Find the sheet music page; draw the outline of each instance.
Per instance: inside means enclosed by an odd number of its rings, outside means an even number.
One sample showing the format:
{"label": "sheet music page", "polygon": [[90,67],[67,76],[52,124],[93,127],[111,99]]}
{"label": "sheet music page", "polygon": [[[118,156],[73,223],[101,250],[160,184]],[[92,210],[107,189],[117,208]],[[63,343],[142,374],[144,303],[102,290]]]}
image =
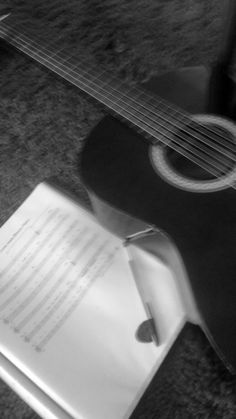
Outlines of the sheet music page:
{"label": "sheet music page", "polygon": [[120,240],[99,226],[92,216],[75,203],[47,184],[40,184],[23,204],[0,230],[0,351],[74,418],[95,419],[122,419],[128,417],[130,407],[134,402],[157,363],[163,349],[151,344],[139,343],[135,336],[137,328],[147,318],[127,261],[127,255]]}

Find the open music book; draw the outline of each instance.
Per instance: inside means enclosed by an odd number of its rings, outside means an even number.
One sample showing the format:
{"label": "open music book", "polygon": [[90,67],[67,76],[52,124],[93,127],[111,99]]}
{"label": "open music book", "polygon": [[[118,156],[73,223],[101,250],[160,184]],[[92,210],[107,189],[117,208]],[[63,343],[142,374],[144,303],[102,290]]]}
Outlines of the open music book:
{"label": "open music book", "polygon": [[186,314],[172,272],[160,261],[147,254],[147,263],[155,272],[155,284],[156,296],[149,303],[154,314],[156,325],[160,332],[158,346],[155,341],[147,343],[137,340],[137,329],[149,317],[134,275],[130,261],[132,254],[122,240],[99,225],[95,218],[76,202],[46,183],[41,183],[0,230],[0,376],[44,418],[122,419],[128,418],[161,363],[186,320]]}

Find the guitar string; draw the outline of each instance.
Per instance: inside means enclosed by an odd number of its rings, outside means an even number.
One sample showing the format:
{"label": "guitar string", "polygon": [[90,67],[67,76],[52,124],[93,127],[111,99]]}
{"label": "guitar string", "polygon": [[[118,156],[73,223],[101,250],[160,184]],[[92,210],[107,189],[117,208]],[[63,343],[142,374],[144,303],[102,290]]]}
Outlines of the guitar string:
{"label": "guitar string", "polygon": [[[204,147],[207,146],[218,152],[220,155],[216,154],[215,156],[216,160],[222,161],[222,155],[225,163],[227,161],[224,157],[230,158],[233,162],[236,162],[232,153],[230,153],[226,150],[222,149],[218,144],[220,144],[218,138],[210,138],[216,142],[213,144],[209,142],[209,141],[195,135],[196,130],[194,128],[190,127],[187,129],[181,125],[175,125],[168,120],[167,120],[169,125],[173,125],[181,130],[181,134],[191,135],[191,137],[198,140],[198,142],[194,144],[190,144],[212,157],[212,152]],[[103,90],[106,85],[107,85],[112,81],[118,81],[117,77],[110,78],[108,81],[104,79],[104,75],[105,71],[98,75],[97,74],[93,74],[93,70],[90,70],[85,73],[88,76],[92,76],[92,83],[99,80],[99,90],[102,86]],[[120,94],[118,90],[123,84],[123,88],[127,86],[123,83],[115,88],[110,86],[113,90],[121,96],[118,102],[121,100],[126,98],[132,102],[137,103],[136,100],[144,93],[142,89],[140,89],[139,96],[135,96],[135,98],[127,96],[129,89],[127,90],[125,95],[122,91]],[[156,124],[156,121],[149,116],[150,112],[147,114],[142,112],[131,104],[131,107],[137,112],[149,119]],[[79,70],[85,70],[80,62],[79,66]],[[168,127],[164,126],[165,129],[173,134],[173,131],[168,129]],[[185,139],[185,141],[190,142],[185,136],[180,139]],[[133,94],[133,89],[131,86],[130,91]],[[144,107],[142,103],[138,106]],[[177,137],[181,135],[176,132]],[[198,143],[202,143],[204,145],[203,147]],[[190,123],[190,118],[186,119]],[[231,150],[236,152],[236,148]],[[159,118],[162,114],[158,114]],[[151,112],[155,115],[154,111]],[[144,110],[148,110],[145,107]],[[144,119],[141,120],[144,121]],[[199,133],[202,134],[202,132]]]}
{"label": "guitar string", "polygon": [[[228,151],[223,151],[222,148],[219,148],[218,145],[214,144],[214,145],[206,141],[206,138],[204,141],[202,138],[196,137],[193,133],[188,130],[187,130],[182,126],[181,125],[181,130],[195,138],[200,142],[201,142],[214,149],[220,153],[224,155],[228,158],[234,161],[233,157],[226,152]],[[59,54],[64,48],[63,48],[58,51],[57,51],[52,55],[50,55],[50,59],[55,56]],[[93,82],[101,77],[101,74],[97,75],[97,72],[96,74],[96,78],[93,77],[92,83]],[[151,120],[156,123],[157,122],[151,119],[149,114],[150,114],[151,109],[149,109],[149,113],[147,116],[145,113],[145,116]],[[220,156],[216,155],[216,159],[222,161],[222,156]],[[142,93],[143,94],[147,96],[150,101],[151,95],[149,98],[145,91],[141,91]],[[196,145],[195,143],[195,147],[199,148],[202,152],[203,151],[200,145]],[[205,153],[210,155],[211,157],[212,153],[210,154],[209,150],[206,150],[205,148]],[[168,102],[167,101],[167,106],[173,111],[173,109],[176,114],[176,110],[169,107]],[[127,96],[127,98],[135,103],[135,100],[129,97],[129,99]],[[133,107],[134,110],[137,111],[143,115],[138,109]],[[217,140],[218,139],[214,138],[214,141],[221,145]],[[43,49],[47,50],[48,49],[39,44]],[[195,132],[197,132],[196,128],[194,131],[192,127],[191,126],[191,130]],[[182,117],[186,118],[182,111]],[[78,63],[77,65],[72,67],[75,68],[73,67],[78,67]],[[113,91],[116,91],[116,89],[112,88]],[[72,56],[67,59],[73,58],[73,56]],[[127,95],[123,94],[123,98],[124,97]],[[161,114],[156,114],[160,117]],[[167,121],[169,124],[170,126],[170,121]],[[205,134],[205,138],[207,136],[206,132]],[[18,34],[19,33],[15,30],[16,33]],[[119,88],[122,84],[122,82],[120,86],[119,84]],[[160,107],[161,100],[159,104]],[[188,120],[189,123],[189,117],[187,120]],[[84,60],[82,61],[86,61],[88,60]],[[80,66],[81,68],[81,64],[80,62]],[[70,68],[70,72],[71,70],[72,68]],[[142,104],[141,102],[141,106],[143,106]],[[230,151],[234,151],[236,150],[232,150]],[[37,44],[35,41],[34,44],[35,42],[37,46]],[[116,92],[119,93],[120,95],[120,92]],[[218,132],[217,135],[219,136]],[[57,39],[56,42],[58,42]],[[116,80],[118,79],[116,78],[115,78]],[[134,90],[133,87],[132,90]],[[31,42],[32,44],[32,39]],[[105,71],[102,73],[103,74]],[[140,95],[140,90],[139,93]],[[152,112],[155,114],[153,111]]]}
{"label": "guitar string", "polygon": [[[160,105],[160,103],[173,111],[173,110],[174,109],[170,108],[170,105],[166,100],[164,104],[164,99],[160,100],[158,104],[156,96],[152,95],[153,96],[150,95],[148,96],[146,91],[145,90],[142,92],[149,100],[151,99],[159,105]],[[183,113],[182,109],[176,109],[179,107],[175,106],[175,112],[177,112],[183,117],[181,118],[186,118],[186,121],[189,121],[188,116],[183,114]],[[49,46],[55,43],[58,44],[60,40],[60,37],[58,40],[58,38],[47,44],[47,45],[46,49],[44,46],[43,48],[47,50]],[[203,126],[205,132],[204,133],[205,136],[207,136],[208,127]],[[149,112],[148,117],[150,118],[149,114],[150,114],[151,111],[155,116],[155,112],[152,111],[152,109],[148,109]],[[199,130],[201,133],[201,124],[198,120],[198,127],[200,128]],[[11,29],[16,31],[17,30],[13,29],[9,24],[5,26],[9,26]],[[59,54],[57,53],[61,51],[56,51],[56,53],[52,55],[58,55]],[[210,130],[214,133],[216,133],[214,129]],[[225,144],[226,148],[228,148],[228,146],[229,145]],[[39,42],[38,44],[42,47]],[[217,133],[218,137],[219,135],[219,133]],[[221,136],[220,134],[221,138],[225,138]],[[78,62],[77,65],[74,67],[78,66]],[[22,31],[21,29],[21,33],[22,35]],[[3,23],[6,24],[6,22]],[[19,24],[18,27],[20,26]],[[142,102],[141,105],[142,107]]]}
{"label": "guitar string", "polygon": [[[225,156],[233,160],[231,156],[226,152],[222,152],[222,149],[217,148],[218,146],[213,145],[206,142],[206,137],[208,136],[207,132],[215,133],[219,137],[220,137],[225,140],[225,136],[224,138],[220,133],[215,131],[214,129],[210,129],[207,127],[198,122],[197,125],[199,130],[191,128],[194,132],[198,132],[202,133],[201,129],[199,129],[200,127],[204,128],[204,133],[205,141],[199,137],[195,137],[192,132],[188,131],[185,127],[181,126],[182,131],[183,131],[189,134],[193,137],[204,143],[205,142],[208,146],[213,148],[222,154],[225,154]],[[190,120],[188,116],[178,109],[177,108],[179,107],[172,108],[168,102],[163,100],[159,100],[159,102],[157,102],[157,98],[153,95],[149,95],[143,89],[142,94],[144,94],[150,101],[150,99],[155,100],[156,104],[161,105],[159,104],[164,105],[168,108],[173,112],[178,114],[181,115],[182,119],[184,118],[185,121],[190,122]],[[151,108],[149,109],[144,107],[145,110],[148,110],[148,115],[144,115],[148,118],[154,122],[157,122],[150,118],[150,113],[151,111],[154,115],[158,115],[160,117],[161,114],[155,114],[155,113]],[[231,148],[228,144],[224,144],[224,148],[225,147],[229,149],[233,152],[235,152],[235,149]],[[50,58],[57,55],[62,51],[60,50],[59,50],[49,57]],[[221,145],[222,147],[222,144],[216,139],[218,138],[210,138],[212,139],[217,143]],[[38,45],[39,45],[46,50],[48,50],[48,48],[43,46],[38,43]],[[10,28],[18,34],[16,30],[15,30],[9,25]],[[130,100],[133,100],[134,104],[135,102],[136,101],[129,97],[130,98],[126,97]],[[175,125],[169,121],[166,121],[170,124]],[[141,92],[136,89],[138,88],[134,88],[138,91],[139,94]],[[72,55],[69,59],[74,57]],[[78,64],[75,66],[73,67],[78,67]],[[141,105],[139,102],[139,105],[143,106],[141,102]],[[97,76],[96,79],[101,77]],[[124,83],[121,83],[120,87]],[[114,87],[113,89],[112,87],[113,91],[115,91]],[[138,112],[142,113],[139,110],[138,111]],[[133,109],[137,111],[137,109]],[[123,96],[125,97],[124,93]],[[19,34],[22,35],[22,33]],[[26,35],[25,38],[27,38]],[[56,42],[58,42],[57,39]],[[117,77],[116,80],[118,80]],[[32,44],[32,39],[31,42]]]}
{"label": "guitar string", "polygon": [[[173,146],[173,139],[170,140],[172,140],[171,144],[171,148],[175,150],[180,154],[181,154],[194,163],[213,175],[213,176],[217,177],[223,173],[227,168],[220,167],[213,164],[208,160],[207,162],[202,156],[198,155],[198,158],[200,158],[200,161],[195,158],[194,155],[193,151],[189,149],[182,145],[182,149],[181,147],[177,142]],[[135,122],[132,121],[132,119],[128,119],[126,114],[125,119],[137,126],[147,134],[149,134],[152,138],[156,133],[151,132],[143,127],[137,124],[137,116]],[[101,102],[101,98],[97,98],[93,93],[93,97]],[[112,109],[111,105],[108,105],[105,101],[104,104]],[[117,108],[113,109],[117,114],[118,112]],[[66,72],[62,70],[68,77],[68,71],[66,74]],[[31,55],[29,51],[28,54],[32,56],[32,52],[31,50]],[[211,168],[209,167],[209,163],[213,167]],[[165,143],[162,139],[162,143],[167,144],[169,143]],[[71,78],[76,80],[73,76]],[[54,64],[52,66],[56,67]],[[74,80],[72,82],[75,84]],[[113,101],[111,103],[114,105]],[[22,44],[19,45],[22,47]],[[122,113],[119,114],[122,116]],[[91,93],[90,91],[90,95],[92,95]],[[167,137],[168,139],[169,141],[169,137]],[[20,49],[22,48],[17,47]],[[28,49],[30,48],[25,47]],[[59,75],[61,75],[60,72]],[[206,162],[207,164],[204,163]]]}
{"label": "guitar string", "polygon": [[[181,140],[185,139],[185,142],[198,149],[208,155],[212,158],[212,152],[208,149],[206,149],[206,145],[222,154],[220,155],[216,154],[215,159],[222,163],[227,163],[227,160],[223,157],[227,157],[235,162],[233,155],[227,152],[222,151],[222,149],[217,145],[213,145],[194,135],[191,136],[203,143],[203,147],[198,143],[193,143],[188,139],[186,137],[180,137],[180,134],[176,133],[176,136],[181,138]],[[113,80],[113,78],[108,81],[102,80],[103,74],[107,72],[104,69],[104,72],[100,74],[95,76],[91,71],[84,73],[88,76],[92,75],[92,84],[99,79],[99,82],[103,81],[102,86],[100,83],[98,88],[104,88],[109,83]],[[150,118],[153,122],[157,122],[151,119],[148,115],[142,113],[139,109],[135,108],[131,104],[131,106],[136,112],[138,111],[141,115]],[[121,97],[116,103],[125,98],[125,97],[130,98],[125,95],[121,92]],[[186,131],[187,130],[181,130],[186,134],[191,134],[190,130]],[[165,130],[174,133],[167,128],[169,127],[164,126]],[[117,89],[111,88],[117,92],[120,86],[115,88]],[[80,63],[80,69],[85,70]],[[145,121],[142,117],[142,122],[146,122]],[[179,128],[183,128],[180,125]],[[183,132],[181,132],[182,136],[183,136]],[[117,80],[116,76],[114,79]],[[126,92],[129,93],[129,90]],[[133,101],[133,98],[130,99]],[[131,90],[132,93],[132,87]],[[134,98],[137,99],[137,97]],[[142,95],[142,90],[141,93]]]}
{"label": "guitar string", "polygon": [[[171,110],[172,112],[176,113],[181,117],[184,122],[189,122],[189,116],[187,113],[183,113],[183,110],[176,106],[175,105],[175,109],[169,105],[171,104],[161,98],[157,102],[157,97],[149,92],[149,94],[144,90],[142,90],[142,94],[150,101],[150,100],[154,101],[156,105],[160,106],[160,104],[165,106],[166,108]],[[209,127],[202,124],[199,120],[197,123],[198,129],[193,129],[191,126],[191,130],[204,134],[205,140],[207,136],[212,139],[207,132],[212,133],[217,135],[217,137],[222,138],[225,142],[225,137],[220,133],[214,129],[214,126]],[[235,153],[235,149],[226,143],[224,145],[225,149],[227,149]],[[155,111],[150,108],[148,110],[148,114],[146,115],[150,120],[150,112],[155,115]],[[39,41],[38,45],[39,45],[46,50],[51,51],[48,50],[48,46],[53,43],[48,43],[46,49]],[[138,90],[134,85],[132,88],[132,93],[135,89],[139,94],[141,89]],[[214,141],[221,146],[222,146],[221,142],[214,137]],[[60,50],[54,53],[50,58],[59,54],[62,51]],[[222,152],[222,149],[217,148],[214,145],[214,147],[218,152]],[[233,158],[226,152],[224,154],[229,158]],[[52,42],[55,43],[59,43],[59,39],[57,39]],[[204,142],[201,138],[196,137],[200,142]],[[116,80],[116,82],[120,80],[116,77],[111,78]],[[78,67],[78,63],[70,69],[71,70],[73,68]],[[139,103],[140,106],[144,107],[144,110],[146,110],[145,106],[142,105],[142,103]],[[212,144],[207,143],[208,146],[212,147]],[[73,57],[74,56],[66,57],[69,59]],[[110,86],[114,91],[117,90]],[[189,133],[191,132],[185,130],[184,131]],[[125,83],[121,83],[120,87]],[[87,61],[87,57],[86,59],[82,61]],[[132,98],[128,98],[134,101],[135,102]],[[100,78],[99,76],[95,79]],[[124,97],[126,96],[122,93]],[[192,137],[194,135],[191,133]],[[202,128],[204,131],[203,133]],[[80,64],[81,66],[81,61]]]}
{"label": "guitar string", "polygon": [[[91,76],[93,77],[91,81],[93,83],[99,80],[99,88],[104,88],[107,84],[115,92],[119,94],[121,100],[127,99],[132,102],[136,105],[138,104],[139,108],[135,107],[131,104],[132,108],[137,112],[149,119],[156,124],[156,121],[150,115],[152,112],[155,116],[157,115],[166,122],[167,121],[169,125],[179,128],[183,135],[183,132],[198,140],[198,141],[222,154],[216,157],[221,163],[222,159],[222,155],[236,162],[233,155],[227,151],[227,149],[223,150],[221,142],[216,138],[210,137],[210,139],[214,141],[214,144],[210,143],[205,137],[208,137],[207,132],[204,139],[195,135],[198,130],[187,126],[187,128],[181,124],[182,125],[178,125],[174,124],[169,120],[164,119],[161,113],[156,114],[154,110],[150,108],[146,108],[143,104],[137,101],[138,98],[143,95],[146,95],[145,99],[148,100],[152,99],[152,97],[146,94],[145,90],[141,89],[136,89],[139,95],[133,96],[126,96],[129,92],[133,94],[134,92],[134,87],[129,88],[125,93],[119,91],[121,87],[128,87],[124,82],[118,83],[115,88],[108,83],[120,81],[116,76],[104,81],[104,76],[107,75],[106,70],[97,76],[97,73],[93,74],[93,68],[90,70],[85,72],[86,76]],[[183,114],[183,117],[188,123],[193,121],[191,119]],[[197,143],[193,145],[201,150],[202,150],[201,145]],[[78,69],[84,71],[84,69],[80,61]],[[236,153],[236,148],[234,149],[226,145],[229,150]],[[204,149],[206,154],[212,155],[209,150]],[[148,113],[141,112],[140,107],[144,108],[144,111],[148,111]],[[172,116],[174,116],[175,110],[171,109],[172,111]],[[78,67],[78,64],[72,68]],[[160,100],[158,105],[162,104]],[[168,130],[168,127],[165,126],[165,129]],[[202,131],[199,131],[200,134],[203,134]],[[217,136],[221,137],[220,136],[217,132]]]}
{"label": "guitar string", "polygon": [[[201,128],[201,124],[197,126],[201,129],[196,130],[191,127],[191,132],[183,126],[181,126],[182,132],[184,131],[186,133],[199,140],[199,142],[206,143],[208,147],[213,148],[220,153],[226,155],[224,156],[232,160],[233,160],[232,155],[228,153],[227,149],[235,153],[235,149],[229,147],[229,145],[224,143],[224,149],[222,149],[222,145],[220,141],[216,138],[214,138],[214,145],[208,142],[206,138],[208,136],[208,132],[207,128],[203,126],[204,132],[204,139],[195,136],[195,132],[199,132],[202,133]],[[174,112],[181,114],[181,118],[185,121],[189,122],[189,117],[183,114],[183,112],[178,111],[177,112],[175,108]],[[156,97],[148,96],[144,89],[142,92],[141,89],[139,91],[135,88],[140,95],[140,92],[147,97],[149,101],[154,98],[156,101]],[[150,116],[150,113],[156,114],[151,108],[148,109],[148,114],[145,114],[145,117],[149,118],[152,121],[156,123]],[[58,57],[61,50],[60,50],[49,56],[51,58],[57,55]],[[219,132],[212,131],[212,133],[217,134],[217,136],[224,139]],[[173,110],[166,101],[165,106],[173,111]],[[78,63],[77,62],[76,65],[70,68],[70,72],[73,68],[78,67]],[[131,97],[127,98],[135,103],[137,102]],[[39,43],[40,46],[46,50],[48,50],[48,47],[46,48]],[[139,103],[140,106],[146,110],[145,106]],[[221,161],[222,157],[220,156],[215,157]],[[96,72],[96,79],[100,79],[100,74],[98,77]],[[205,150],[206,154],[211,155],[210,152]],[[118,91],[117,90],[110,86],[113,91]],[[163,102],[159,101],[158,105],[163,104]],[[123,93],[122,93],[123,97],[128,97]],[[134,88],[132,86],[132,93],[134,92]],[[115,77],[109,80],[115,79],[119,80]],[[68,59],[73,58],[73,56],[69,57]],[[201,147],[199,144],[198,148],[201,149]],[[137,111],[138,110],[133,107],[134,110]],[[82,69],[81,65],[80,61],[80,68]],[[121,83],[120,87],[124,83]],[[58,43],[58,40],[55,41]],[[142,113],[139,110],[138,112]],[[218,143],[220,146],[219,148]],[[85,61],[87,60],[82,60]],[[169,122],[170,125],[170,121]]]}
{"label": "guitar string", "polygon": [[[218,172],[217,175],[215,171],[214,173],[208,169],[210,168],[205,166],[204,166],[204,169],[207,170],[213,174],[214,174],[214,176],[218,175]],[[173,147],[171,147],[177,150],[180,154],[180,147],[178,143],[176,148],[176,145],[175,148]],[[223,169],[224,170],[221,166],[221,168],[214,166],[214,169],[220,170],[220,174],[221,173]],[[190,158],[189,153],[184,152],[186,153],[184,154],[186,158]],[[196,158],[194,161],[197,165],[198,164],[200,163],[196,161]],[[201,159],[203,158],[199,155],[197,156]],[[207,163],[210,164],[212,163],[208,160]],[[32,40],[30,44],[28,42],[28,45],[32,44]],[[104,103],[108,106],[110,106],[106,104],[107,103]],[[142,126],[141,129],[144,129]],[[171,138],[172,142],[173,144],[173,141]],[[189,148],[187,151],[189,152]],[[200,164],[201,166],[202,168],[202,164]],[[54,63],[53,65],[55,66]],[[64,70],[63,72],[65,72]],[[151,135],[153,135],[152,133]],[[193,159],[191,160],[193,161]],[[117,113],[117,110],[116,111]],[[183,152],[182,153],[183,155]]]}
{"label": "guitar string", "polygon": [[[221,170],[223,170],[222,166],[219,170],[223,171]],[[211,164],[210,160],[209,162],[208,160],[208,165],[210,163]],[[202,157],[200,156],[199,156],[200,158]],[[178,148],[178,150],[179,150],[179,149]]]}

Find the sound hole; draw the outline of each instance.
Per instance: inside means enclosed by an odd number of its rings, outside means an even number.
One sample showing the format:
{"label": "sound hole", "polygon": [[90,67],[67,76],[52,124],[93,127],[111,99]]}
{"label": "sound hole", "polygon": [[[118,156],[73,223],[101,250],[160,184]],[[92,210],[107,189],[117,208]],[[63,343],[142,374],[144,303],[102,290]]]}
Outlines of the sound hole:
{"label": "sound hole", "polygon": [[173,140],[165,150],[167,159],[174,170],[183,176],[195,180],[210,180],[221,177],[229,172],[235,167],[236,149],[236,145],[234,137],[228,130],[214,123],[205,124],[193,121],[177,130]]}

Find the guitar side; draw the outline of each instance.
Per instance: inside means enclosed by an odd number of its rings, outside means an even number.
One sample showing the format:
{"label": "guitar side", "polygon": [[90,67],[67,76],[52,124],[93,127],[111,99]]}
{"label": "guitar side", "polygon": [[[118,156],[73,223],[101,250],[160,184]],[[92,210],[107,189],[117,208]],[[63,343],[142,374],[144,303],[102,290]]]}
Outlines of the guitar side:
{"label": "guitar side", "polygon": [[[210,339],[212,339],[222,357],[232,366],[236,368],[236,316],[235,312],[236,286],[235,276],[236,268],[236,235],[235,190],[230,188],[212,193],[193,193],[176,188],[157,175],[150,162],[148,145],[140,135],[122,123],[111,117],[105,117],[91,133],[85,144],[81,158],[81,173],[85,184],[90,191],[109,204],[144,221],[155,225],[168,234],[176,246],[183,260],[193,291],[197,306],[204,322],[204,327]],[[176,104],[194,113],[202,112],[206,95],[207,73],[197,72],[181,73],[179,78],[175,73],[169,78],[155,79],[148,83],[147,88],[164,96]],[[200,88],[196,87],[196,78],[199,74]]]}

